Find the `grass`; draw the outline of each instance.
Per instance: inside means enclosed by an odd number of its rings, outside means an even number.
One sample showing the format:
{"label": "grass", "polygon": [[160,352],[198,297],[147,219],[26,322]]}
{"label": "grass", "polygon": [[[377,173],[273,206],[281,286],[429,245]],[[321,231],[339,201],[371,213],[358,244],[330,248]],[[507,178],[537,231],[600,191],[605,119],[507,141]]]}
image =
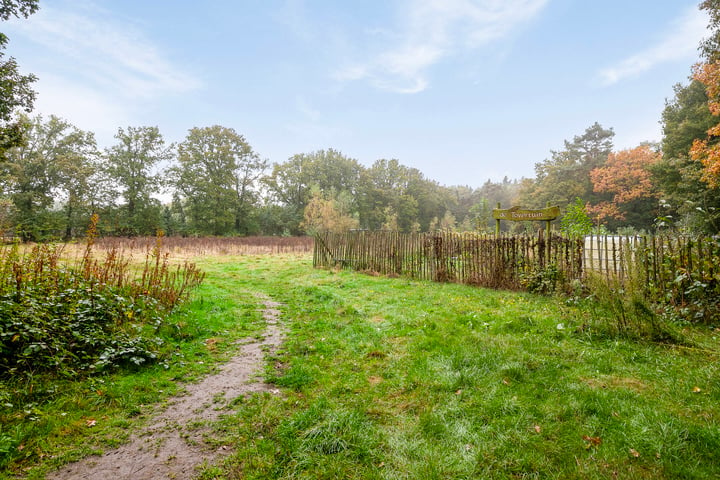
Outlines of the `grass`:
{"label": "grass", "polygon": [[[232,446],[234,453],[198,473],[201,479],[309,479],[632,478],[718,478],[720,470],[715,454],[720,450],[720,380],[717,331],[696,329],[685,333],[692,340],[683,345],[666,345],[607,335],[586,326],[598,323],[596,310],[548,297],[480,289],[467,286],[375,277],[344,271],[314,270],[308,256],[205,257],[197,262],[208,275],[192,301],[169,321],[163,332],[174,339],[175,350],[166,365],[130,374],[96,376],[80,384],[43,385],[56,393],[31,398],[23,418],[2,417],[2,435],[12,436],[19,425],[35,422],[34,433],[25,435],[24,456],[15,460],[10,471],[41,479],[46,470],[85,454],[117,444],[144,420],[150,406],[178,390],[177,379],[188,380],[208,372],[212,363],[221,360],[232,339],[256,334],[263,326],[254,292],[264,293],[282,304],[282,320],[289,329],[286,344],[269,360],[265,378],[280,387],[282,395],[258,394],[236,400],[234,412],[215,424],[213,443]],[[207,347],[207,338],[223,339],[212,352]],[[87,420],[98,421],[91,429]]]}
{"label": "grass", "polygon": [[262,290],[285,304],[283,315],[292,330],[284,350],[272,361],[266,376],[284,389],[284,397],[257,396],[245,401],[234,417],[226,418],[220,429],[237,450],[209,478],[410,478],[716,478],[720,471],[714,459],[720,445],[720,389],[717,340],[711,332],[695,334],[699,348],[660,345],[598,335],[584,327],[592,313],[551,298],[468,287],[365,276],[349,272],[311,270],[308,260],[257,259],[232,265],[219,260],[202,265],[212,278],[214,272],[236,275],[241,285]]}

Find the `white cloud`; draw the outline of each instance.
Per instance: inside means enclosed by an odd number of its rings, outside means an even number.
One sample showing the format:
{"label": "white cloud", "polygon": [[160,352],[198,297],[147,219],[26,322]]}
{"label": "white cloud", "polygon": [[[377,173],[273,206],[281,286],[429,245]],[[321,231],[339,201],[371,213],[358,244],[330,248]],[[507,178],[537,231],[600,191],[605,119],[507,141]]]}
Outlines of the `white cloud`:
{"label": "white cloud", "polygon": [[465,49],[473,49],[486,45],[507,35],[520,25],[536,16],[549,0],[404,0],[395,33],[385,33],[388,45],[378,49],[365,61],[353,62],[336,72],[335,77],[339,80],[367,80],[377,88],[402,93],[417,93],[427,88],[426,72],[436,63],[458,51]]}
{"label": "white cloud", "polygon": [[90,1],[63,2],[61,7],[43,6],[37,13],[26,19],[6,22],[14,45],[22,43],[27,52],[21,61],[23,68],[36,74],[40,80],[33,87],[38,93],[34,113],[59,115],[83,129],[93,131],[102,145],[111,143],[118,126],[147,121],[147,113],[166,97],[202,88],[202,84],[197,78],[174,65],[168,58],[148,37],[136,23],[127,18],[113,15]]}
{"label": "white cloud", "polygon": [[40,113],[47,117],[52,114],[62,117],[81,129],[94,132],[98,141],[101,146],[114,144],[113,136],[117,133],[118,126],[132,124],[133,120],[132,114],[126,103],[103,94],[91,88],[69,82],[64,78],[38,72],[39,79],[36,88],[40,93],[35,104],[35,113]]}
{"label": "white cloud", "polygon": [[163,55],[132,23],[115,18],[99,9],[81,2],[77,5],[86,8],[74,11],[60,10],[45,6],[29,19],[18,22],[14,25],[18,32],[27,36],[29,40],[39,45],[48,54],[52,53],[56,63],[64,63],[67,71],[80,81],[90,82],[100,89],[110,90],[129,97],[149,97],[159,93],[179,93],[199,88],[200,82],[192,76],[175,67]]}
{"label": "white cloud", "polygon": [[627,78],[635,77],[663,63],[696,58],[698,47],[703,37],[707,32],[708,19],[705,13],[693,7],[673,26],[666,36],[657,43],[642,51],[626,58],[616,64],[599,71],[599,77],[602,85],[609,86],[617,83]]}

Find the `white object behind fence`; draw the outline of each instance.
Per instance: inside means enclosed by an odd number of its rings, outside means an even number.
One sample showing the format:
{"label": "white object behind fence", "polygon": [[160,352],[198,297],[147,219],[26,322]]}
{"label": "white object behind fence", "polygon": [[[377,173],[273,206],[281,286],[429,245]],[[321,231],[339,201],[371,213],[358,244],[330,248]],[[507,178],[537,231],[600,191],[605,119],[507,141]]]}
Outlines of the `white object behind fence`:
{"label": "white object behind fence", "polygon": [[586,271],[594,271],[606,273],[611,273],[623,277],[626,273],[629,262],[633,257],[633,251],[639,244],[640,238],[636,236],[590,235],[584,237],[584,249],[583,266]]}

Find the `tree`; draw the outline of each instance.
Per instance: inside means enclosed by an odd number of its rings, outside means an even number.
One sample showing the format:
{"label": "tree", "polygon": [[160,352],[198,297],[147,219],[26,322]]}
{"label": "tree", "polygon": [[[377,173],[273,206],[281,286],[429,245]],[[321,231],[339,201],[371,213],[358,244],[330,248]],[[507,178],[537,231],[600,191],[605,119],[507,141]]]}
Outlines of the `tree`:
{"label": "tree", "polygon": [[[701,45],[704,62],[693,67],[693,80],[687,88],[676,90],[676,101],[666,107],[663,116],[665,138],[662,145],[668,148],[663,159],[654,170],[655,175],[663,185],[674,210],[683,215],[691,227],[714,233],[720,231],[720,124],[716,118],[720,113],[720,0],[706,0],[700,3],[700,9],[707,11],[710,19],[709,28],[711,34]],[[699,91],[701,84],[705,91],[705,99]],[[687,148],[688,141],[692,146]]]}
{"label": "tree", "polygon": [[326,232],[341,233],[358,227],[359,223],[357,219],[352,217],[348,210],[349,198],[341,199],[324,198],[319,190],[315,190],[309,202],[304,211],[304,219],[301,226],[308,235],[314,235],[321,232]]}
{"label": "tree", "polygon": [[587,206],[581,198],[576,198],[573,202],[566,207],[565,213],[561,219],[560,224],[561,231],[566,235],[575,237],[588,235],[593,233],[594,227],[593,223],[588,214]]}
{"label": "tree", "polygon": [[693,78],[687,86],[675,85],[675,97],[666,103],[661,122],[663,128],[662,149],[662,159],[651,167],[653,182],[663,194],[666,218],[676,218],[689,227],[694,229],[716,233],[720,209],[720,192],[701,180],[703,172],[703,164],[690,158],[690,150],[695,140],[705,138],[707,130],[716,123],[716,119],[709,110],[707,93],[703,84]]}
{"label": "tree", "polygon": [[395,159],[387,160],[381,159],[374,162],[372,166],[362,172],[358,197],[360,221],[363,227],[371,230],[384,229],[408,231],[412,223],[417,221],[418,215],[418,200],[410,193],[411,177],[417,174],[413,170],[401,164]]}
{"label": "tree", "polygon": [[709,30],[713,33],[701,43],[700,49],[704,57],[710,62],[714,62],[720,59],[720,0],[703,0],[698,7],[702,10],[705,10],[708,14],[710,19],[709,26]]}
{"label": "tree", "polygon": [[606,164],[589,172],[594,191],[600,193],[606,193],[613,196],[610,200],[600,202],[587,209],[600,220],[609,222],[608,227],[612,230],[623,224],[637,228],[648,229],[653,225],[656,208],[658,204],[659,193],[653,183],[650,168],[660,160],[662,154],[647,144],[633,148],[611,153]]}
{"label": "tree", "polygon": [[[720,123],[716,123],[707,130],[707,137],[703,139],[695,139],[689,152],[692,159],[702,163],[703,169],[701,179],[713,188],[720,187]],[[720,115],[720,59],[716,61],[699,65],[694,69],[694,78],[705,86],[708,97],[708,109],[715,116]]]}
{"label": "tree", "polygon": [[161,224],[161,212],[159,201],[152,196],[159,193],[162,185],[162,176],[157,168],[174,158],[173,145],[167,146],[157,127],[128,127],[126,131],[120,127],[115,137],[119,143],[106,150],[106,171],[118,189],[117,194],[123,198],[116,227],[117,232],[125,235],[154,234]]}
{"label": "tree", "polygon": [[246,234],[256,229],[250,223],[257,203],[256,182],[266,168],[267,162],[259,158],[242,135],[237,134],[233,129],[216,125],[209,127],[191,129],[185,139],[178,147],[178,167],[172,171],[176,186],[184,203],[189,228],[196,233],[216,235],[224,235],[232,233]]}
{"label": "tree", "polygon": [[595,193],[590,178],[590,171],[604,165],[613,147],[612,139],[614,135],[613,129],[605,129],[596,122],[585,130],[582,135],[574,137],[572,142],[564,141],[565,149],[561,151],[553,151],[551,159],[547,159],[535,165],[536,177],[534,182],[525,182],[519,195],[523,206],[539,208],[545,207],[548,203],[564,208],[576,198],[580,198],[587,202],[596,203],[604,199]]}
{"label": "tree", "polygon": [[[28,113],[32,111],[36,93],[31,89],[31,84],[37,80],[33,74],[25,75],[21,74],[16,61],[13,57],[5,57],[4,51],[8,42],[8,37],[0,32],[0,161],[5,160],[5,152],[10,148],[21,145],[23,141],[22,133],[26,131],[25,126],[15,116],[18,110]],[[11,17],[27,17],[38,10],[38,0],[2,0],[0,7],[0,20],[7,20]]]}
{"label": "tree", "polygon": [[81,130],[62,120],[51,115],[49,126],[51,130],[58,131],[62,136],[54,162],[54,167],[58,183],[55,189],[55,198],[63,202],[64,222],[64,238],[68,240],[85,229],[89,218],[93,214],[102,194],[98,188],[99,154],[93,133]]}
{"label": "tree", "polygon": [[[3,165],[5,194],[10,196],[14,205],[15,222],[23,240],[40,240],[58,228],[62,228],[65,237],[70,238],[74,226],[81,222],[85,223],[90,212],[82,209],[89,204],[89,180],[95,171],[96,147],[93,134],[78,129],[66,121],[52,115],[46,122],[39,116],[32,119],[23,116],[19,119],[26,128],[22,133],[26,141],[23,145],[14,147],[7,152],[7,161]],[[63,215],[58,215],[54,207],[62,207]],[[81,220],[78,216],[81,212],[87,215]]]}
{"label": "tree", "polygon": [[[286,208],[287,212],[282,216],[290,221],[284,228],[294,235],[303,232],[299,226],[304,217],[304,211],[312,196],[313,191],[318,190],[323,194],[334,197],[346,191],[354,200],[357,195],[362,166],[354,159],[347,157],[340,152],[332,149],[316,151],[308,154],[295,154],[288,161],[274,165],[271,174],[262,179],[271,199]],[[352,211],[357,209],[357,205],[352,205]]]}
{"label": "tree", "polygon": [[362,172],[358,196],[358,208],[361,226],[368,229],[384,228],[389,225],[394,226],[401,231],[410,232],[428,229],[433,218],[441,217],[452,203],[452,196],[449,190],[443,188],[436,182],[426,179],[419,170],[403,165],[396,159],[381,159]]}

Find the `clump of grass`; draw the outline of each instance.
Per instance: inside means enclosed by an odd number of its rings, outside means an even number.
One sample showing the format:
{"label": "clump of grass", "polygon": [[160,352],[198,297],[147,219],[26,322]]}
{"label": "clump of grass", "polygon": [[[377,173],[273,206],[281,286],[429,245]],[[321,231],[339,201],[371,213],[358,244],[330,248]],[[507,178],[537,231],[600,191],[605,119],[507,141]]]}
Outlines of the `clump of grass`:
{"label": "clump of grass", "polygon": [[592,314],[592,328],[598,333],[611,336],[681,344],[688,342],[674,323],[668,321],[661,313],[660,301],[648,290],[643,267],[632,251],[628,249],[623,260],[626,269],[620,277],[609,272],[603,273],[590,271],[586,272],[584,288],[591,293],[585,299]]}
{"label": "clump of grass", "polygon": [[663,318],[646,296],[644,290],[638,288],[632,280],[622,282],[617,279],[598,274],[590,273],[586,279],[586,283],[592,294],[585,299],[588,308],[591,312],[592,325],[588,325],[598,333],[605,335],[674,343],[685,343],[686,339],[682,335],[677,327]]}

